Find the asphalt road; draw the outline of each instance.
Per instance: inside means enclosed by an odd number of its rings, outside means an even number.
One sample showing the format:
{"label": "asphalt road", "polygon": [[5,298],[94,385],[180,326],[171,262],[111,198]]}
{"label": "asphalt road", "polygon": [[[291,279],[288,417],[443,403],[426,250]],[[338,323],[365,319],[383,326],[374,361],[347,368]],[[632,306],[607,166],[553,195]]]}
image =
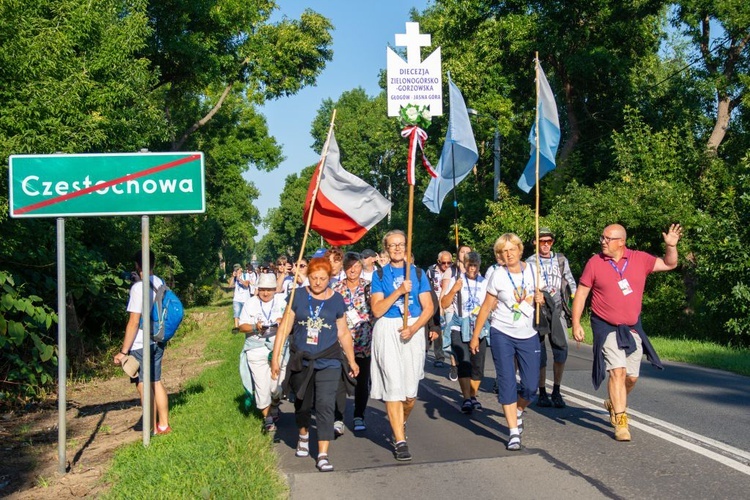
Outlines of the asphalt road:
{"label": "asphalt road", "polygon": [[404,464],[393,460],[390,430],[382,402],[371,401],[366,414],[367,432],[352,433],[350,399],[346,434],[332,443],[329,451],[334,473],[319,473],[315,468],[315,430],[310,458],[295,458],[296,435],[292,405],[285,401],[277,435],[281,471],[288,476],[292,499],[385,498],[389,497],[494,499],[499,498],[750,498],[750,378],[683,364],[667,363],[665,371],[657,371],[644,361],[640,380],[629,400],[632,440],[628,443],[615,442],[601,399],[606,397],[606,381],[597,393],[591,385],[591,347],[572,345],[562,389],[569,408],[530,408],[525,417],[522,452],[510,452],[505,449],[507,434],[501,408],[492,392],[494,370],[489,353],[480,398],[485,410],[466,416],[459,411],[460,397],[458,383],[447,380],[447,369],[432,368],[432,357],[428,356],[426,377],[420,387],[419,397],[406,429],[413,460]]}

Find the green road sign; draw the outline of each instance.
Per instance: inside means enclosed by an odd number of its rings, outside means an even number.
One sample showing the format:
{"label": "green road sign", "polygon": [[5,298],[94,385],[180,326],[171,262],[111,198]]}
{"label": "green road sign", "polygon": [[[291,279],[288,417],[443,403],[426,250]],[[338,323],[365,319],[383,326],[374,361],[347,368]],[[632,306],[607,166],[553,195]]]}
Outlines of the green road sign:
{"label": "green road sign", "polygon": [[135,215],[201,213],[205,212],[204,156],[200,152],[176,153],[69,154],[37,155],[12,155],[9,160],[10,216],[20,218],[113,215]]}

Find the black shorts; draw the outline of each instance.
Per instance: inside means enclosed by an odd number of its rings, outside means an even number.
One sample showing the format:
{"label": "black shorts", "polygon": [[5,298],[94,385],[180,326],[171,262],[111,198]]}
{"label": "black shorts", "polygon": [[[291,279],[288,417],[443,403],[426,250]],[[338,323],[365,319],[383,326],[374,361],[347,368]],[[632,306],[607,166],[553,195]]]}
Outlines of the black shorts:
{"label": "black shorts", "polygon": [[479,349],[477,354],[471,354],[468,342],[463,342],[461,338],[461,332],[458,330],[451,330],[451,344],[453,353],[457,366],[458,378],[470,378],[475,381],[482,380],[484,371],[486,348],[487,346],[486,339],[481,339],[479,345]]}

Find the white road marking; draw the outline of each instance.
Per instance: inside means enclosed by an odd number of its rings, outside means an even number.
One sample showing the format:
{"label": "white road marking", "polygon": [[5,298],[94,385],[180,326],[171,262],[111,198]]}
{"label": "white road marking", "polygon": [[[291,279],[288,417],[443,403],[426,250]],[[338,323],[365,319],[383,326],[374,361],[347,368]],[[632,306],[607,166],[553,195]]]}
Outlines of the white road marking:
{"label": "white road marking", "polygon": [[[630,419],[629,424],[648,433],[711,459],[745,474],[750,476],[750,467],[747,463],[713,451],[704,447],[676,436],[677,434],[732,455],[745,461],[750,461],[750,453],[680,427],[629,408],[628,416],[634,417],[647,423],[640,422]],[[568,387],[562,386],[567,399],[581,406],[599,411],[604,414],[608,413],[603,407],[603,399]],[[653,426],[660,426],[671,433],[667,433]]]}

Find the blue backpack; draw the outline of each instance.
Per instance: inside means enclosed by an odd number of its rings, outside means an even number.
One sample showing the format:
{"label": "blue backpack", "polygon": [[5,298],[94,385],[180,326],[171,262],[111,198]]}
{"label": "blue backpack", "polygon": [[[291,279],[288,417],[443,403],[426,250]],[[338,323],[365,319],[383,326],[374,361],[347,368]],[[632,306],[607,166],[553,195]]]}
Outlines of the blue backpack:
{"label": "blue backpack", "polygon": [[168,341],[173,337],[181,322],[184,316],[184,308],[181,302],[177,296],[166,284],[162,279],[162,284],[157,289],[154,285],[152,276],[150,282],[151,288],[155,290],[155,297],[153,301],[151,313],[151,336],[154,341],[160,343],[164,343]]}

